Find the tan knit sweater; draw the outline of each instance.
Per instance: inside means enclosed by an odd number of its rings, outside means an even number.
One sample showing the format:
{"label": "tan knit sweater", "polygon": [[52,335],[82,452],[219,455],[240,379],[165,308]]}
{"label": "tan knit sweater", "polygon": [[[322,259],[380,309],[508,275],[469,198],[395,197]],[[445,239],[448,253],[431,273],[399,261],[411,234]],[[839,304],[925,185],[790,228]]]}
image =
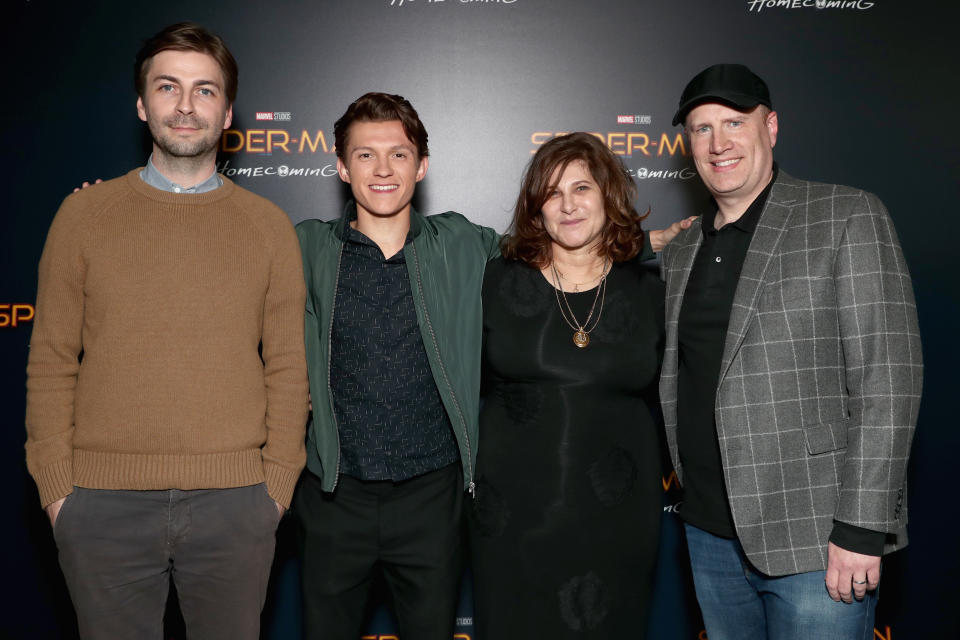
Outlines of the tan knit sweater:
{"label": "tan knit sweater", "polygon": [[71,493],[73,485],[102,489],[186,489],[240,487],[266,481],[270,496],[286,507],[305,461],[304,433],[307,410],[307,384],[303,337],[305,292],[298,241],[287,214],[268,201],[225,180],[223,186],[205,194],[176,194],[154,189],[139,179],[139,168],[122,177],[83,190],[66,198],[52,223],[39,266],[38,295],[27,372],[27,462],[44,506]]}

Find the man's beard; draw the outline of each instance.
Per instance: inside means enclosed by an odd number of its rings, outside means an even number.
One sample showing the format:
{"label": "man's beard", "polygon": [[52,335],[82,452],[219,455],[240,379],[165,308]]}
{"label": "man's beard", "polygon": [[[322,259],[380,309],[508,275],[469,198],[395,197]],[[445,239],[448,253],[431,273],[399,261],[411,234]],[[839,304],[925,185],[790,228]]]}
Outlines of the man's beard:
{"label": "man's beard", "polygon": [[[161,123],[148,122],[154,143],[168,156],[180,158],[195,158],[206,155],[210,152],[215,150],[220,141],[222,130],[212,129],[208,122],[195,116],[181,116],[171,118]],[[194,128],[206,133],[201,138],[189,140],[181,139],[171,133],[170,128],[184,126]]]}

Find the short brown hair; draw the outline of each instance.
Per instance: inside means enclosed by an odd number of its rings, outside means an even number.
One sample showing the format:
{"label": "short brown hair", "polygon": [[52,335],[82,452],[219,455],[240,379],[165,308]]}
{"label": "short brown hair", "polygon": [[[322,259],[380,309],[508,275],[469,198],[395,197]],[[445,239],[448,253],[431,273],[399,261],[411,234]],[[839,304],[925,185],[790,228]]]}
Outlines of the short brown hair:
{"label": "short brown hair", "polygon": [[336,155],[343,161],[346,150],[349,127],[356,121],[375,122],[399,121],[407,137],[416,147],[418,157],[422,158],[429,155],[427,142],[428,134],[416,111],[408,100],[399,95],[374,92],[369,92],[354,101],[336,122],[334,128]]}
{"label": "short brown hair", "polygon": [[236,61],[224,42],[219,36],[214,35],[195,22],[182,22],[168,26],[147,40],[137,54],[134,67],[134,81],[138,96],[143,97],[150,60],[160,52],[169,50],[198,52],[211,56],[220,66],[224,79],[224,92],[230,106],[235,102],[238,83],[238,67]]}
{"label": "short brown hair", "polygon": [[642,250],[644,237],[640,222],[649,215],[649,209],[641,217],[632,205],[638,190],[620,160],[600,139],[590,133],[576,132],[554,138],[541,146],[526,169],[508,233],[501,239],[501,253],[508,259],[520,260],[534,267],[543,268],[551,261],[551,239],[543,225],[542,209],[555,185],[552,181],[554,174],[561,175],[570,163],[579,160],[584,162],[603,196],[606,219],[602,232],[598,254],[617,262],[632,259]]}

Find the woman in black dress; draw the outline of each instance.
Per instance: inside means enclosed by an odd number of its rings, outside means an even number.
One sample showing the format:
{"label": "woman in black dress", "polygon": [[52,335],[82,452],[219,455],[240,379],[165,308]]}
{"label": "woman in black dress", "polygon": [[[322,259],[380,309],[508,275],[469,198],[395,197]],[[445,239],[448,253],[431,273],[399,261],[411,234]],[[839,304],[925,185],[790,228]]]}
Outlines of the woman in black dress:
{"label": "woman in black dress", "polygon": [[641,267],[641,218],[631,205],[637,191],[617,157],[593,135],[577,133],[553,139],[540,148],[527,170],[509,234],[502,241],[503,258],[488,264],[483,286],[485,403],[481,414],[476,497],[469,517],[474,587],[476,633],[481,640],[643,637],[655,565],[662,508],[662,493],[657,428],[650,414],[663,345],[663,287],[658,277]]}

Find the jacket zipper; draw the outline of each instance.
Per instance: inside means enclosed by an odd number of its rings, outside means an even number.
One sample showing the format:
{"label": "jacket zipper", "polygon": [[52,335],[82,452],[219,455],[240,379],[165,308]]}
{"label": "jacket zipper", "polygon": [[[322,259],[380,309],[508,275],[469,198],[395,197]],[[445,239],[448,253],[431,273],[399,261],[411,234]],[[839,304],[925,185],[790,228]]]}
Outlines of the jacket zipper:
{"label": "jacket zipper", "polygon": [[330,378],[332,354],[332,333],[335,315],[336,297],[340,273],[344,243],[341,241],[338,257],[336,274],[332,295],[331,312],[327,336],[328,346],[327,369],[327,385],[328,399],[336,437],[337,449],[337,460],[334,481],[331,491],[332,493],[338,485],[341,461],[341,452],[339,436],[339,429],[334,408],[334,401],[332,391]]}
{"label": "jacket zipper", "polygon": [[457,411],[461,425],[467,452],[468,480],[468,491],[473,499],[475,496],[476,486],[473,479],[472,458],[472,450],[464,416],[455,392],[451,384],[441,357],[437,340],[430,318],[423,291],[421,272],[418,255],[415,244],[411,243],[413,251],[417,277],[417,284],[424,315],[444,381],[450,393]]}

